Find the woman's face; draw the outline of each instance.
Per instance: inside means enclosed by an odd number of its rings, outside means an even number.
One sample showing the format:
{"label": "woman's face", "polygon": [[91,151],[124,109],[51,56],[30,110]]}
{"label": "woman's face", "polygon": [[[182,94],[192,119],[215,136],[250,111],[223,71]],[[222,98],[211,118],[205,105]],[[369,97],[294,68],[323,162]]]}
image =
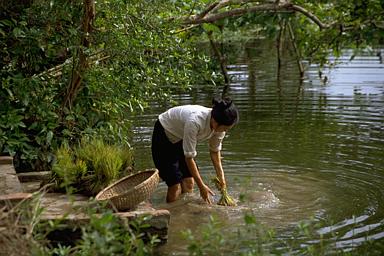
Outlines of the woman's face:
{"label": "woman's face", "polygon": [[214,130],[217,132],[226,132],[233,127],[233,125],[229,126],[225,125],[218,125],[216,129]]}
{"label": "woman's face", "polygon": [[212,130],[214,130],[216,132],[226,132],[234,126],[235,125],[221,125],[216,122],[217,121],[212,118],[211,121],[211,126]]}

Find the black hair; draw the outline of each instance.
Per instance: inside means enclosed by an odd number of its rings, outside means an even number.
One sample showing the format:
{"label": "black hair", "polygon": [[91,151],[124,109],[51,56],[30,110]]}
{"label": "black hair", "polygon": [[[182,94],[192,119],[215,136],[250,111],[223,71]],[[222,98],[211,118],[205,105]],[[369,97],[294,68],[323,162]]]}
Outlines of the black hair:
{"label": "black hair", "polygon": [[211,115],[214,120],[220,125],[225,125],[230,126],[238,123],[239,121],[239,115],[237,107],[235,105],[230,98],[226,97],[228,98],[220,99],[214,98],[212,101],[213,105],[212,109],[212,113]]}

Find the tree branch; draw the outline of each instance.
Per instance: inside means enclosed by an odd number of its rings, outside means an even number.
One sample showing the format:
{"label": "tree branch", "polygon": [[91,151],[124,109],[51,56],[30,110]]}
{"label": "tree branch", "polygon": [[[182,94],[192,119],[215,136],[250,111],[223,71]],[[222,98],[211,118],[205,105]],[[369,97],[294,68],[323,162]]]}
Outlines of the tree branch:
{"label": "tree branch", "polygon": [[209,5],[204,11],[199,14],[200,15],[195,16],[196,19],[201,19],[203,18],[210,12],[218,5],[219,5],[221,1],[216,1],[218,2],[215,2]]}
{"label": "tree branch", "polygon": [[220,67],[223,75],[224,77],[225,84],[223,90],[222,95],[223,99],[224,97],[227,93],[229,86],[230,79],[228,73],[226,66],[226,59],[221,53],[214,41],[212,35],[212,31],[208,31],[207,34],[208,37],[212,48],[217,58],[220,63]]}
{"label": "tree branch", "polygon": [[223,1],[218,1],[210,5],[201,13],[197,15],[189,17],[184,19],[184,24],[189,24],[187,25],[195,24],[212,23],[224,18],[233,17],[237,17],[243,15],[247,13],[260,12],[297,12],[302,14],[312,21],[317,24],[320,29],[327,29],[336,26],[337,22],[330,23],[328,24],[323,22],[314,14],[303,7],[298,5],[292,4],[287,1],[282,1],[280,0],[273,3],[258,4],[250,6],[242,7],[220,12],[219,11],[226,7],[231,5],[248,4],[257,1],[251,0],[221,0]]}
{"label": "tree branch", "polygon": [[[70,58],[64,61],[64,63],[60,64],[49,69],[38,74],[33,75],[33,77],[39,78],[44,80],[44,77],[50,77],[54,78],[59,76],[62,75],[63,68],[67,66],[68,65],[72,64],[73,60],[73,57]],[[88,64],[91,65],[101,62],[102,62],[110,58],[110,56],[105,54],[103,50],[93,54],[88,57]]]}
{"label": "tree branch", "polygon": [[290,22],[288,22],[288,27],[289,33],[291,40],[294,51],[295,51],[297,64],[300,72],[300,76],[302,80],[304,76],[304,69],[303,65],[301,61],[302,57],[299,48],[297,47],[296,40],[293,28],[292,27]]}
{"label": "tree branch", "polygon": [[238,8],[214,14],[208,14],[201,18],[198,17],[200,16],[193,16],[189,19],[187,19],[183,22],[186,24],[195,24],[212,23],[221,19],[229,17],[235,17],[240,16],[247,13],[255,12],[270,11],[274,11],[276,12],[279,8],[280,7],[274,4],[261,4],[263,5],[258,5],[250,7]]}
{"label": "tree branch", "polygon": [[337,24],[336,22],[328,24],[324,23],[315,15],[304,8],[300,6],[296,5],[292,5],[288,7],[291,10],[302,13],[304,15],[314,22],[318,25],[320,29],[327,29],[332,27],[336,25]]}

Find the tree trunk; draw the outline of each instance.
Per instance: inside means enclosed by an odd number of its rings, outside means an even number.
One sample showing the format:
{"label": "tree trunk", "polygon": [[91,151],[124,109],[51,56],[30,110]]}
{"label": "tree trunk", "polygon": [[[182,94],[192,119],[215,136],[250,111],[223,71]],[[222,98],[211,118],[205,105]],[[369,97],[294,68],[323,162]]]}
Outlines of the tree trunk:
{"label": "tree trunk", "polygon": [[212,35],[212,31],[208,31],[207,34],[210,41],[211,46],[216,56],[220,63],[220,67],[223,75],[225,84],[222,93],[222,98],[224,98],[227,94],[227,93],[229,86],[230,79],[229,78],[228,72],[226,66],[226,59],[222,54],[213,40]]}
{"label": "tree trunk", "polygon": [[88,67],[87,57],[85,51],[90,45],[90,40],[89,38],[92,31],[92,23],[95,16],[95,0],[83,0],[84,10],[84,16],[82,20],[81,35],[81,42],[78,51],[78,61],[76,65],[75,63],[72,71],[72,75],[65,93],[64,100],[62,105],[63,109],[71,109],[74,101],[78,93],[82,87],[83,76],[85,72]]}

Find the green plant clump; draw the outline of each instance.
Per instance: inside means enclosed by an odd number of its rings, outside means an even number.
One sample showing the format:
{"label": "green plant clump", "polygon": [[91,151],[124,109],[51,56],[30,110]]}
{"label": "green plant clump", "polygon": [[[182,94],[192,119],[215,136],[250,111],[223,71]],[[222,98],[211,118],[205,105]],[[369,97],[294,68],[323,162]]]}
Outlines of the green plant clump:
{"label": "green plant clump", "polygon": [[76,147],[72,149],[67,145],[64,145],[57,150],[56,155],[57,159],[52,168],[52,181],[55,185],[54,190],[65,190],[71,192],[77,192],[89,195],[94,195],[117,179],[129,173],[132,169],[128,167],[133,166],[132,150],[126,147],[108,144],[101,140],[97,139],[91,140],[84,140]]}
{"label": "green plant clump", "polygon": [[235,206],[237,205],[234,199],[229,195],[226,187],[222,187],[222,186],[217,176],[211,180],[214,182],[214,183],[216,187],[220,192],[221,193],[221,197],[218,203],[218,205],[227,206]]}

